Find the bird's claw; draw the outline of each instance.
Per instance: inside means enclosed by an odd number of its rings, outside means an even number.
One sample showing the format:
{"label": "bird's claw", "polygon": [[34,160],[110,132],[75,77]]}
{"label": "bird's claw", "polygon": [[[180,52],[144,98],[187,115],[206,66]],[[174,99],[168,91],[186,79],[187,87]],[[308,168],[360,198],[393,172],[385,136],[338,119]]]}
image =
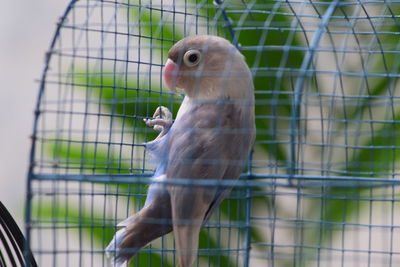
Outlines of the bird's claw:
{"label": "bird's claw", "polygon": [[173,122],[172,118],[172,114],[167,108],[163,106],[159,106],[154,113],[152,119],[144,119],[144,123],[145,122],[147,126],[152,127],[155,131],[160,132],[159,137],[158,135],[157,139],[161,137],[167,133]]}

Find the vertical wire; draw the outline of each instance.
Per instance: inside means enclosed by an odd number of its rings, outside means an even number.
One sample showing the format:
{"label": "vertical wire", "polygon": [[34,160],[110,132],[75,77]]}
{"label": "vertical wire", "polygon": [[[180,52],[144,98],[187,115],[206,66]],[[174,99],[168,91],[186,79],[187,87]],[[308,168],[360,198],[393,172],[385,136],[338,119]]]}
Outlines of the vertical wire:
{"label": "vertical wire", "polygon": [[[55,148],[51,156],[53,162],[58,161],[59,153],[61,148],[57,148],[57,144],[58,140],[62,140],[63,132],[63,126],[64,114],[60,113],[55,115],[55,144]],[[57,219],[58,201],[57,194],[53,194],[51,202],[52,202],[51,212],[52,214],[51,230],[52,238],[52,246],[54,250],[57,250],[57,239],[58,231],[56,227],[58,218]],[[56,64],[58,69],[57,80],[58,80],[57,87],[56,97],[56,110],[63,111],[63,105],[61,97],[62,93],[62,85],[61,81],[62,73],[62,56],[58,56]],[[55,192],[57,191],[57,185],[62,181],[52,181],[51,184],[52,191]],[[58,39],[58,43],[57,47],[61,52],[63,45],[63,40],[61,34]],[[57,266],[57,254],[52,254],[52,262],[53,266]],[[59,168],[58,163],[54,163],[52,167],[54,172],[59,174]],[[62,144],[58,146],[62,147]],[[74,12],[71,13],[74,14]]]}
{"label": "vertical wire", "polygon": [[[245,217],[246,219],[245,224],[246,228],[245,237],[245,248],[244,267],[249,267],[250,262],[251,244],[251,232],[250,234],[251,228],[251,203],[253,194],[251,186],[247,186],[249,187],[246,187],[246,196],[245,211],[246,215]],[[248,177],[252,177],[252,172],[251,163],[253,162],[253,158],[254,150],[252,150],[248,161],[248,171],[247,175]]]}
{"label": "vertical wire", "polygon": [[[329,191],[326,190],[326,185],[322,184],[321,186],[320,201],[320,216],[319,231],[318,244],[317,265],[320,266],[321,262],[321,251],[323,236],[323,232],[324,226],[323,216],[325,209],[326,195]],[[329,144],[331,123],[329,119],[327,123],[327,128],[326,132],[327,136],[325,141],[324,134],[323,113],[322,109],[323,101],[320,100],[319,104],[320,108],[321,124],[321,134],[322,138],[321,143],[324,144]],[[320,167],[321,165],[321,177],[326,176],[329,172],[330,168],[328,165],[331,161],[331,159],[325,160],[324,146],[321,150]],[[331,32],[328,26],[326,29],[330,43],[332,46],[332,52],[335,60],[337,71],[340,73],[340,67],[338,64],[339,61],[335,44],[334,39]],[[331,110],[334,105],[335,97],[334,99],[336,88],[336,78],[333,85],[333,90],[331,104]],[[342,234],[344,234],[345,230],[345,224],[342,227]],[[316,7],[314,7],[315,11],[320,15]],[[325,166],[324,161],[328,162],[326,168]],[[344,256],[344,252],[342,250],[342,260]],[[340,81],[342,76],[339,73]],[[329,118],[333,115],[328,115]],[[345,246],[342,243],[342,248]],[[345,212],[343,216],[345,219]],[[344,240],[342,235],[342,242]],[[341,11],[343,9],[339,7]],[[321,95],[321,92],[318,93]],[[321,99],[321,97],[318,98]],[[330,157],[330,155],[327,156]]]}
{"label": "vertical wire", "polygon": [[[140,18],[142,15],[143,9],[141,8],[143,4],[142,0],[138,0],[139,7],[133,7],[138,9],[138,18],[132,17],[131,21],[135,24],[137,23],[138,27],[137,26],[138,38],[137,60],[136,69],[136,91],[135,110],[135,114],[138,114],[138,109],[141,99],[139,99],[140,95],[141,79],[140,74],[141,68],[141,64],[142,56],[141,58],[142,50],[141,52],[142,42],[142,27],[140,24]],[[135,143],[137,138],[137,133],[136,131],[138,122],[135,118],[134,123],[133,143]],[[142,153],[143,160],[141,173],[144,173],[146,158],[146,153],[145,148]],[[138,190],[140,194],[143,192],[143,184],[140,184]],[[145,128],[144,133],[144,140],[148,141],[147,140],[147,128]],[[135,210],[138,210],[141,203],[137,203],[135,206]],[[148,110],[146,107],[146,115],[149,116]],[[139,261],[136,261],[136,266],[139,266]],[[131,155],[133,155],[134,151],[132,147]],[[129,13],[130,18],[133,13]],[[131,184],[128,188],[131,189]],[[130,164],[133,166],[133,163]]]}
{"label": "vertical wire", "polygon": [[289,178],[291,182],[292,178],[296,173],[296,144],[299,140],[296,138],[299,133],[299,127],[300,119],[299,121],[302,94],[304,87],[305,80],[308,75],[309,67],[312,63],[314,55],[316,50],[319,45],[320,41],[325,29],[329,22],[340,1],[341,0],[332,1],[322,17],[320,24],[318,28],[315,32],[309,48],[303,60],[299,73],[299,77],[296,84],[294,91],[294,96],[292,104],[292,110],[290,128],[290,159]]}
{"label": "vertical wire", "polygon": [[[149,60],[150,63],[148,67],[149,68],[148,77],[148,84],[149,92],[147,96],[147,106],[149,110],[150,105],[148,104],[152,101],[151,97],[152,79],[152,75],[151,75],[153,67],[154,55],[154,49],[155,45],[153,41],[155,33],[154,30],[155,25],[153,25],[153,16],[155,16],[153,13],[153,5],[152,1],[149,1],[149,13],[150,40],[150,44],[149,49],[150,47],[149,55],[150,53]],[[149,245],[150,249],[148,252],[149,262],[149,266],[153,266],[152,262],[151,251],[153,249],[153,245],[151,244]]]}
{"label": "vertical wire", "polygon": [[[327,27],[330,20],[340,1],[333,1],[328,7],[324,14],[320,18],[320,22],[319,26],[315,32],[301,66],[299,70],[299,75],[294,90],[294,95],[292,103],[291,119],[290,124],[290,151],[289,174],[289,184],[293,186],[293,182],[292,177],[297,173],[298,169],[297,162],[300,155],[301,139],[300,126],[300,117],[301,101],[306,79],[307,73],[309,69],[313,64],[313,59],[314,59],[316,50],[319,46],[320,41]],[[303,252],[303,222],[301,222],[301,229],[299,234],[300,242],[300,246],[294,248],[293,262],[297,262],[300,258],[300,265],[303,257],[298,258],[297,253],[302,256]],[[302,204],[302,197],[300,197],[302,188],[303,187],[297,186],[297,200],[296,217],[300,220]],[[299,148],[296,152],[296,143]],[[313,2],[311,5],[316,9]]]}
{"label": "vertical wire", "polygon": [[[88,193],[87,201],[89,202],[88,205],[89,210],[88,214],[89,216],[87,228],[91,229],[90,230],[90,235],[89,237],[90,241],[88,242],[90,245],[90,250],[89,254],[88,259],[92,267],[94,264],[94,227],[93,223],[94,213],[94,195],[93,193],[95,189],[94,188],[94,183],[90,183],[87,187],[90,188]],[[92,90],[88,88],[86,101],[89,101],[89,105],[88,103],[87,107],[89,113],[91,103],[92,95]],[[88,135],[90,135],[90,118],[93,116],[89,114],[88,118],[88,122],[87,131],[89,132]],[[89,45],[89,38],[87,41],[86,48],[86,52],[88,56],[90,52]],[[89,152],[91,147],[90,145],[89,145],[88,144]],[[93,169],[95,168],[94,164],[92,162],[93,166],[92,170]],[[85,72],[89,73],[88,68]],[[87,82],[89,83],[89,81],[87,78]],[[90,172],[90,169],[88,169],[88,172]],[[89,10],[86,11],[89,13]],[[88,35],[89,37],[89,33],[87,33]],[[95,160],[93,157],[93,161]],[[86,109],[85,112],[86,114]]]}
{"label": "vertical wire", "polygon": [[225,21],[225,26],[230,34],[232,40],[232,44],[237,48],[239,49],[239,44],[233,29],[233,26],[231,20],[228,16],[225,10],[225,1],[221,0],[215,0],[214,3],[217,4],[218,7],[221,11],[223,17]]}
{"label": "vertical wire", "polygon": [[[173,0],[172,3],[172,25],[173,29],[172,33],[173,41],[175,41],[177,36],[179,33],[176,32],[176,30],[175,26],[177,21],[176,16],[176,1],[178,0]],[[173,264],[178,265],[176,264],[177,260],[176,253],[172,253],[172,260]],[[173,244],[173,251],[176,251],[176,245],[174,241]],[[184,26],[185,28],[185,23]],[[185,35],[185,30],[184,33]],[[171,97],[172,99],[172,96]]]}
{"label": "vertical wire", "polygon": [[[101,3],[100,8],[100,44],[99,53],[100,61],[99,66],[100,78],[99,76],[100,82],[99,91],[97,99],[98,100],[97,109],[97,113],[96,126],[94,146],[93,161],[94,159],[92,173],[94,174],[96,170],[94,169],[97,164],[97,156],[99,144],[99,133],[101,117],[101,106],[103,94],[104,74],[103,76],[104,70],[104,61],[102,60],[104,57],[104,44],[105,40],[104,31],[104,5],[105,4]],[[103,204],[103,217],[102,224],[107,226],[108,222],[106,222],[107,200],[106,194],[109,194],[109,187],[104,183],[103,189],[105,194]],[[102,244],[105,244],[106,240],[105,239],[105,233],[103,227],[102,236]],[[103,253],[102,258],[102,265],[105,266],[105,257]],[[114,228],[115,232],[117,229],[115,226]],[[111,209],[113,204],[110,204]]]}
{"label": "vertical wire", "polygon": [[[228,252],[227,256],[228,258],[232,257],[231,254],[231,246],[232,228],[232,219],[229,217],[227,228],[227,242]],[[231,203],[236,200],[232,199],[230,200],[229,200],[227,204],[228,208],[227,207],[228,213],[229,214],[230,214],[232,207]],[[233,256],[235,256],[235,253],[233,253]]]}
{"label": "vertical wire", "polygon": [[[243,260],[243,266],[248,267],[250,260],[251,238],[250,234],[251,228],[251,211],[252,189],[250,185],[246,190],[245,203],[246,212],[245,213],[245,235],[244,246],[245,252]],[[225,6],[224,1],[220,0],[215,0],[214,2],[218,7],[222,15],[225,22],[225,26],[228,30],[229,33],[232,40],[232,44],[240,51],[238,40],[234,32],[232,22],[228,16],[225,10]],[[247,177],[251,177],[252,173],[251,166],[253,151],[252,151],[250,156],[248,168],[248,172]],[[237,255],[239,256],[241,250],[237,250]],[[240,247],[239,243],[237,249],[239,249]],[[238,262],[238,259],[235,261]],[[239,233],[240,235],[240,230]]]}
{"label": "vertical wire", "polygon": [[[164,27],[167,27],[164,16],[164,10],[163,5],[164,7],[164,2],[165,1],[161,0],[160,7],[160,20],[159,25],[161,33],[161,39],[160,58],[160,62],[163,62],[164,58],[164,46],[165,42],[164,31]],[[159,105],[161,106],[163,95],[163,86],[162,88],[163,80],[163,67],[160,67],[159,84],[160,91],[159,98]],[[163,235],[161,238],[161,267],[165,267],[164,262],[166,258],[165,254],[165,238]],[[167,222],[163,222],[161,223],[165,223]]]}
{"label": "vertical wire", "polygon": [[[395,235],[394,227],[395,225],[395,204],[396,192],[395,187],[393,184],[391,187],[391,205],[390,210],[391,214],[390,223],[391,227],[390,228],[390,243],[389,266],[393,266],[393,255]],[[395,85],[396,81],[393,77],[390,81],[391,85],[389,89],[391,105],[392,107],[394,106],[393,99],[395,91]],[[400,51],[400,41],[397,45],[395,50],[397,51],[396,56],[396,65],[392,67],[392,70],[398,70],[400,65],[400,59],[399,61]],[[395,20],[396,28],[400,31],[400,22],[396,21],[395,16],[388,3],[384,1],[388,9],[393,20]],[[395,179],[395,165],[396,167],[395,160],[395,146],[393,146],[392,151],[392,174],[393,172],[392,178]],[[394,115],[392,126],[392,131],[395,132],[396,126],[396,119]],[[393,133],[393,139],[395,139],[395,136]],[[396,140],[392,140],[393,144]],[[390,92],[391,89],[394,92]]]}

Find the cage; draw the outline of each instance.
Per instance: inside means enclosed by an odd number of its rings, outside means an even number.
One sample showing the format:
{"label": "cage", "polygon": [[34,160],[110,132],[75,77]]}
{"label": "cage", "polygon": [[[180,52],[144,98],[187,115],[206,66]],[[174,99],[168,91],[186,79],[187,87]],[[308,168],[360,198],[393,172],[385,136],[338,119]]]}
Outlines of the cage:
{"label": "cage", "polygon": [[[183,37],[198,34],[218,35],[231,41],[244,55],[254,77],[257,138],[248,165],[238,181],[209,181],[205,186],[232,186],[233,190],[214,213],[201,231],[196,266],[400,266],[400,182],[399,178],[400,140],[397,133],[400,128],[399,78],[400,62],[400,1],[346,1],[172,0],[72,0],[58,22],[54,36],[47,54],[36,107],[27,188],[26,229],[27,241],[39,266],[109,266],[110,262],[103,251],[117,229],[116,224],[143,207],[154,166],[143,144],[154,139],[157,134],[141,120],[151,117],[157,106],[167,106],[175,116],[182,99],[165,88],[162,79],[162,72],[169,48]],[[151,243],[132,259],[130,266],[177,266],[177,257],[173,237],[169,234]]]}

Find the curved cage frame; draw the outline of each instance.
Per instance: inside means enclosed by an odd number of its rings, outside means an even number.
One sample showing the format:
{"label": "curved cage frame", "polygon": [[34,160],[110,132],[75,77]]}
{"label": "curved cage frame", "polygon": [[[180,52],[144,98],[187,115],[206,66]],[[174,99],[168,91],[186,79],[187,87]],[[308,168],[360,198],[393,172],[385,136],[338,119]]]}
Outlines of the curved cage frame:
{"label": "curved cage frame", "polygon": [[[230,40],[245,56],[255,78],[256,95],[257,141],[247,169],[238,181],[191,181],[175,179],[168,183],[210,186],[233,186],[235,190],[206,225],[200,246],[198,265],[221,266],[273,266],[339,263],[343,266],[361,263],[395,265],[400,262],[400,248],[394,240],[400,229],[399,211],[400,201],[397,155],[400,146],[395,135],[398,125],[398,103],[400,45],[389,40],[399,36],[400,22],[400,1],[347,2],[338,0],[329,2],[305,1],[207,1],[116,1],[72,0],[60,20],[47,54],[36,107],[27,188],[26,230],[28,243],[39,258],[39,265],[49,259],[55,267],[64,262],[68,266],[108,265],[103,251],[117,222],[140,208],[153,170],[142,144],[155,135],[137,123],[139,119],[150,117],[155,107],[163,103],[176,112],[180,99],[164,90],[161,77],[166,48],[186,35],[203,32],[220,35]],[[131,266],[168,266],[176,262],[173,242],[168,237],[161,239],[157,245],[144,248]],[[87,230],[100,233],[100,240],[92,234],[88,243],[83,240]],[[380,247],[373,243],[379,231],[385,236]],[[68,236],[72,232],[79,237],[76,245]],[[51,234],[48,248],[40,239]],[[63,38],[72,40],[72,47],[64,47]],[[91,39],[99,40],[99,47],[94,47]],[[361,244],[366,231],[368,243]],[[383,214],[374,207],[379,206],[388,214]],[[74,119],[84,126],[75,128]],[[120,121],[122,128],[117,128],[115,121]],[[352,240],[356,240],[355,245],[347,245]],[[281,207],[287,201],[289,208]],[[78,211],[71,207],[78,204]],[[67,31],[71,36],[62,36]],[[136,75],[137,80],[128,80]],[[97,14],[100,20],[93,19]]]}

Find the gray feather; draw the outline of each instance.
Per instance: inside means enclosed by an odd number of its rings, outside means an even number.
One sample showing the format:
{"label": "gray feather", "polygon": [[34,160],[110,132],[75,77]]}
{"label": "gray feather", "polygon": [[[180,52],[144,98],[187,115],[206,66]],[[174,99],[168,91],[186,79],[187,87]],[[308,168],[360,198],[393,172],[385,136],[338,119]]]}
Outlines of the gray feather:
{"label": "gray feather", "polygon": [[[213,36],[193,36],[184,39],[175,44],[170,51],[168,57],[178,65],[180,74],[176,77],[176,85],[185,90],[186,96],[180,108],[176,119],[172,126],[154,141],[145,144],[157,163],[155,175],[159,179],[212,179],[219,180],[238,179],[245,165],[255,138],[254,107],[254,91],[251,74],[241,54],[227,40]],[[162,186],[153,182],[149,188],[145,206],[136,214],[120,224],[124,230],[118,232],[108,248],[113,249],[117,248],[116,257],[117,262],[125,262],[138,252],[140,248],[157,238],[173,230],[181,267],[190,267],[197,254],[199,233],[201,228],[221,201],[222,201],[232,188],[220,187],[170,185]],[[189,49],[196,49],[202,51],[204,60],[194,69],[183,64],[182,56]]]}
{"label": "gray feather", "polygon": [[[166,172],[167,179],[181,178],[186,179],[238,179],[240,174],[244,167],[254,139],[254,130],[251,110],[245,106],[237,105],[228,101],[193,103],[190,109],[171,127],[170,147]],[[201,227],[209,217],[215,208],[229,192],[231,188],[223,188],[192,186],[167,186],[171,197],[172,215],[175,239],[182,255],[181,260],[181,266],[190,266],[196,254],[198,241],[198,235]]]}

